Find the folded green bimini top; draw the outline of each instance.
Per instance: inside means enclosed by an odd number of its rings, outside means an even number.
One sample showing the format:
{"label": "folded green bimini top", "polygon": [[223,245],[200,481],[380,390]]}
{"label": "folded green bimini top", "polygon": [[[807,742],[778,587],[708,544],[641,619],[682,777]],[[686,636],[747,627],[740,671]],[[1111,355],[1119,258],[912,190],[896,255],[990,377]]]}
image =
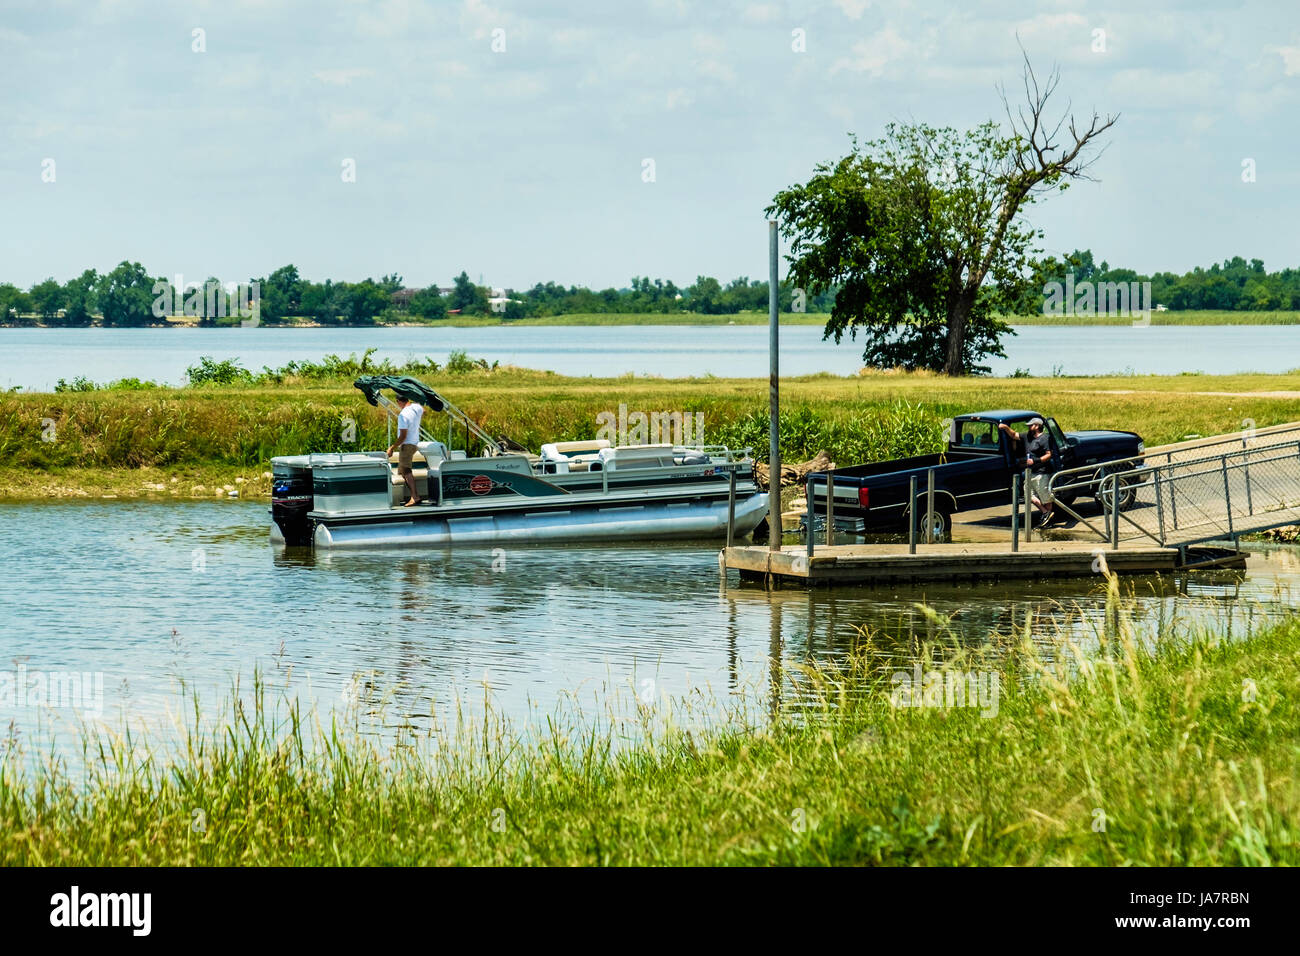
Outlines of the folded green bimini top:
{"label": "folded green bimini top", "polygon": [[378,375],[361,377],[354,381],[354,386],[363,392],[368,402],[377,407],[379,394],[382,389],[390,389],[399,396],[421,404],[428,410],[436,412],[443,411],[447,404],[443,398],[430,388],[415,378],[399,376]]}

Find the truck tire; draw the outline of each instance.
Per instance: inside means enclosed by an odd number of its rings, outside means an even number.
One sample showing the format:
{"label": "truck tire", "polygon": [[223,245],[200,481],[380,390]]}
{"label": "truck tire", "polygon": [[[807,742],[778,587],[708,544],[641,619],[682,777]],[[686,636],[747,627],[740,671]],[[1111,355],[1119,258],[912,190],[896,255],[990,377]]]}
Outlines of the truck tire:
{"label": "truck tire", "polygon": [[[935,540],[943,541],[950,540],[952,528],[952,515],[954,511],[952,503],[946,496],[936,496],[934,504],[934,528],[936,533]],[[919,495],[914,506],[916,510],[917,520],[917,534],[918,540],[925,541],[930,539],[927,534],[926,498]]]}
{"label": "truck tire", "polygon": [[[1122,512],[1132,506],[1136,499],[1137,489],[1131,480],[1119,479],[1119,508]],[[1112,501],[1113,495],[1103,492],[1099,484],[1095,492],[1094,496],[1104,513],[1109,513],[1112,508]],[[1104,477],[1129,469],[1118,465],[1104,465],[1097,470],[1094,476],[1099,483]]]}

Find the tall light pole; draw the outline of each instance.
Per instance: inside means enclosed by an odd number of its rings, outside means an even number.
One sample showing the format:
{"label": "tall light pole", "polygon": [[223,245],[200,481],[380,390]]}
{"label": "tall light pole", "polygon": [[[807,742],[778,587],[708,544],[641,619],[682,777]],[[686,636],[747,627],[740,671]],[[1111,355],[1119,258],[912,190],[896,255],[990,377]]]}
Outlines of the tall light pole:
{"label": "tall light pole", "polygon": [[769,248],[770,282],[769,301],[770,403],[769,482],[769,551],[780,550],[782,536],[780,490],[780,456],[778,444],[779,398],[779,296],[778,273],[778,225],[776,220],[769,220]]}

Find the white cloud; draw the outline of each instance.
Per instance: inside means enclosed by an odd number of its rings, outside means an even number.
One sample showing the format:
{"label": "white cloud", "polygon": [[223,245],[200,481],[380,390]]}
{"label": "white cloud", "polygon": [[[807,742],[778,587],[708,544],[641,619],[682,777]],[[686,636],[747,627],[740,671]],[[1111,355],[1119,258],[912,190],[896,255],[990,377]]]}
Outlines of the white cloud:
{"label": "white cloud", "polygon": [[372,75],[372,71],[365,68],[343,68],[315,71],[312,75],[314,79],[331,86],[346,86],[351,84],[353,80]]}
{"label": "white cloud", "polygon": [[487,38],[494,29],[507,27],[513,19],[500,10],[489,5],[483,0],[465,0],[460,17],[461,27],[468,31],[477,39]]}
{"label": "white cloud", "polygon": [[753,23],[767,23],[775,21],[779,17],[780,11],[776,4],[770,3],[757,3],[748,5],[742,13],[742,17],[745,21]]}
{"label": "white cloud", "polygon": [[694,102],[694,96],[689,90],[682,88],[676,88],[667,92],[665,103],[667,110],[673,110],[688,107]]}
{"label": "white cloud", "polygon": [[832,75],[841,71],[865,72],[874,77],[881,76],[889,64],[902,59],[913,51],[913,44],[903,38],[891,25],[885,28],[867,39],[855,42],[851,47],[851,55],[836,61],[831,70]]}
{"label": "white cloud", "polygon": [[405,35],[412,29],[415,20],[426,14],[426,9],[413,4],[412,0],[384,0],[378,3],[369,5],[357,14],[357,30],[364,35],[382,38],[392,38]]}
{"label": "white cloud", "polygon": [[871,0],[835,0],[835,5],[847,16],[852,19],[861,19],[865,12],[871,5]]}
{"label": "white cloud", "polygon": [[1295,46],[1279,47],[1268,48],[1270,52],[1276,52],[1282,58],[1284,72],[1286,76],[1300,75],[1300,45]]}

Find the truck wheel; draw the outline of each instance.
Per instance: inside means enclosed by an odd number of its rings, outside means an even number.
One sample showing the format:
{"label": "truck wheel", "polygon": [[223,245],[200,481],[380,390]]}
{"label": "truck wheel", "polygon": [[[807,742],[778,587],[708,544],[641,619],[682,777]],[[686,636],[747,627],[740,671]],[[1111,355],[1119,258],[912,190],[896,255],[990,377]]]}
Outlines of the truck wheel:
{"label": "truck wheel", "polygon": [[926,499],[920,496],[915,503],[917,518],[917,528],[918,538],[923,541],[932,540],[945,541],[950,539],[951,535],[953,508],[951,502],[944,498],[936,497],[933,515],[933,538],[928,534],[930,522],[926,512]]}
{"label": "truck wheel", "polygon": [[[1137,489],[1132,479],[1119,478],[1118,483],[1119,510],[1123,511],[1131,507],[1136,499]],[[1109,490],[1103,492],[1099,484],[1094,496],[1102,508],[1104,512],[1108,513],[1113,509],[1115,495]],[[1114,465],[1104,465],[1094,474],[1098,482],[1107,476],[1128,470],[1124,466]]]}

